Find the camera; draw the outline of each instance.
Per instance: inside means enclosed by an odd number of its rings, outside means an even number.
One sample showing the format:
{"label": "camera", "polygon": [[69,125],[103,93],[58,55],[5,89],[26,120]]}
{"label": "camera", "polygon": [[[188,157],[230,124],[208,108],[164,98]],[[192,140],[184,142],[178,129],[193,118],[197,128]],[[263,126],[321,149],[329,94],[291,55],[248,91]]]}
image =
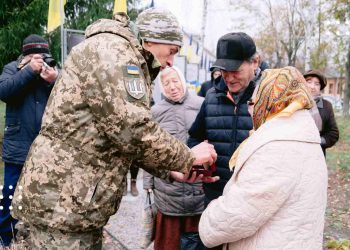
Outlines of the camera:
{"label": "camera", "polygon": [[57,63],[54,58],[53,58],[51,54],[49,54],[43,53],[42,56],[43,61],[49,66],[51,67],[55,67],[57,64]]}

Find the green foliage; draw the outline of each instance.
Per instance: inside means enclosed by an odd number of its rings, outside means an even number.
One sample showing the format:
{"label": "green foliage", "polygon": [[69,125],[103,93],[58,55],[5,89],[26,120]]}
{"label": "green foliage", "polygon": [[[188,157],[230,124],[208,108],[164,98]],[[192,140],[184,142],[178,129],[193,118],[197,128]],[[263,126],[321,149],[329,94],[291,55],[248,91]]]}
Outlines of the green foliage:
{"label": "green foliage", "polygon": [[112,18],[113,4],[114,2],[110,0],[68,0],[65,7],[65,16],[66,18],[65,23],[65,27],[73,29],[81,30],[85,30],[87,26],[96,20],[100,18]]}
{"label": "green foliage", "polygon": [[326,243],[326,247],[329,249],[336,250],[350,250],[350,240],[341,240],[337,241],[335,240],[331,240]]}
{"label": "green foliage", "polygon": [[[111,18],[113,14],[114,0],[68,0],[65,7],[65,15],[66,19],[65,23],[65,27],[72,29],[85,30],[87,26],[98,19],[103,18]],[[131,20],[135,20],[139,12],[135,7],[137,2],[140,0],[128,0],[128,14]]]}
{"label": "green foliage", "polygon": [[310,65],[312,69],[319,69],[323,71],[325,71],[327,66],[327,63],[329,59],[328,57],[330,48],[328,43],[322,42],[321,43],[318,47],[311,51],[311,56]]}
{"label": "green foliage", "polygon": [[339,140],[335,146],[327,150],[327,165],[331,167],[334,170],[340,170],[349,173],[350,169],[350,157],[349,153],[350,147],[350,119],[345,117],[337,117],[337,122],[338,128],[340,133]]}
{"label": "green foliage", "polygon": [[[25,37],[31,34],[38,34],[48,39],[50,46],[50,50],[54,58],[60,60],[61,41],[59,28],[49,34],[46,33],[47,20],[48,14],[49,0],[1,0],[0,7],[0,71],[4,65],[16,59],[21,53],[22,42]],[[83,30],[90,24],[96,20],[102,18],[112,18],[114,0],[67,0],[65,8],[65,28]],[[136,8],[140,0],[128,0],[128,10],[131,20],[135,20],[140,10]]]}
{"label": "green foliage", "polygon": [[2,0],[0,6],[0,69],[2,69],[4,65],[16,59],[21,52],[21,47],[23,39],[30,34],[43,34],[46,23],[48,9],[47,0],[25,0],[27,1],[19,0]]}
{"label": "green foliage", "polygon": [[335,0],[335,1],[332,7],[332,12],[335,18],[344,23],[345,22],[350,19],[350,1],[348,0]]}

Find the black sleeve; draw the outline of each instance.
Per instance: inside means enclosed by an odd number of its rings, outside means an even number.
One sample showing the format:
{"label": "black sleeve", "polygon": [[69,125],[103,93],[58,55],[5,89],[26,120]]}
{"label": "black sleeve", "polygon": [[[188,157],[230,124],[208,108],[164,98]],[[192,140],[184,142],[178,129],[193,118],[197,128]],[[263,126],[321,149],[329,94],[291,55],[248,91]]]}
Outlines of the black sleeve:
{"label": "black sleeve", "polygon": [[198,114],[196,118],[189,131],[189,138],[187,143],[188,147],[193,148],[191,147],[195,146],[203,141],[207,139],[206,136],[205,116],[206,102],[207,101],[204,101]]}
{"label": "black sleeve", "polygon": [[323,129],[321,135],[325,139],[326,143],[323,145],[321,145],[325,148],[327,148],[331,147],[338,141],[339,137],[339,132],[332,107],[330,103],[324,100],[324,104],[326,108],[325,110],[327,113],[327,117],[328,118],[323,121]]}
{"label": "black sleeve", "polygon": [[205,97],[206,91],[205,93],[204,82],[201,86],[201,87],[198,93],[198,96]]}

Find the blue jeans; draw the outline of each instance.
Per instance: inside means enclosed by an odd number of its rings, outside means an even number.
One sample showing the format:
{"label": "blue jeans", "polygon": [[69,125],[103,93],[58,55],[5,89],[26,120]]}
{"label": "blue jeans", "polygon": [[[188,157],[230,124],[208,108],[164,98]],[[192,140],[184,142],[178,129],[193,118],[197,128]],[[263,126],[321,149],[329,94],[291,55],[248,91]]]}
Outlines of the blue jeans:
{"label": "blue jeans", "polygon": [[0,245],[8,246],[11,242],[12,238],[14,237],[15,231],[15,225],[18,221],[11,216],[9,207],[10,207],[12,200],[9,195],[13,196],[20,175],[22,170],[23,165],[19,165],[7,163],[5,163],[4,182],[2,193],[3,197],[0,201]]}

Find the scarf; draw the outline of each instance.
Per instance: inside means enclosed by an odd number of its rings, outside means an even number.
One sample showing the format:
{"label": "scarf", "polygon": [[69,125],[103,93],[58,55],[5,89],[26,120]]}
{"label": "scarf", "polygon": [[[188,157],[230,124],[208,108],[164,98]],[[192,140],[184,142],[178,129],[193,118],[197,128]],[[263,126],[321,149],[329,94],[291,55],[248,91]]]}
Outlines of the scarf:
{"label": "scarf", "polygon": [[320,132],[322,129],[322,119],[319,112],[317,103],[318,104],[320,100],[320,96],[319,95],[316,99],[314,96],[314,101],[313,105],[314,104],[312,108],[310,109],[310,113],[313,118],[318,129]]}
{"label": "scarf", "polygon": [[[279,117],[289,117],[297,111],[304,109],[311,109],[313,106],[313,101],[307,89],[305,80],[301,73],[294,67],[289,66],[281,69],[270,69],[263,71],[262,80],[259,86],[254,102],[255,102],[253,114],[253,120],[254,132],[263,124],[267,121]],[[232,170],[236,163],[240,151],[243,146],[245,141],[243,141],[234,153],[229,162],[230,169]]]}

